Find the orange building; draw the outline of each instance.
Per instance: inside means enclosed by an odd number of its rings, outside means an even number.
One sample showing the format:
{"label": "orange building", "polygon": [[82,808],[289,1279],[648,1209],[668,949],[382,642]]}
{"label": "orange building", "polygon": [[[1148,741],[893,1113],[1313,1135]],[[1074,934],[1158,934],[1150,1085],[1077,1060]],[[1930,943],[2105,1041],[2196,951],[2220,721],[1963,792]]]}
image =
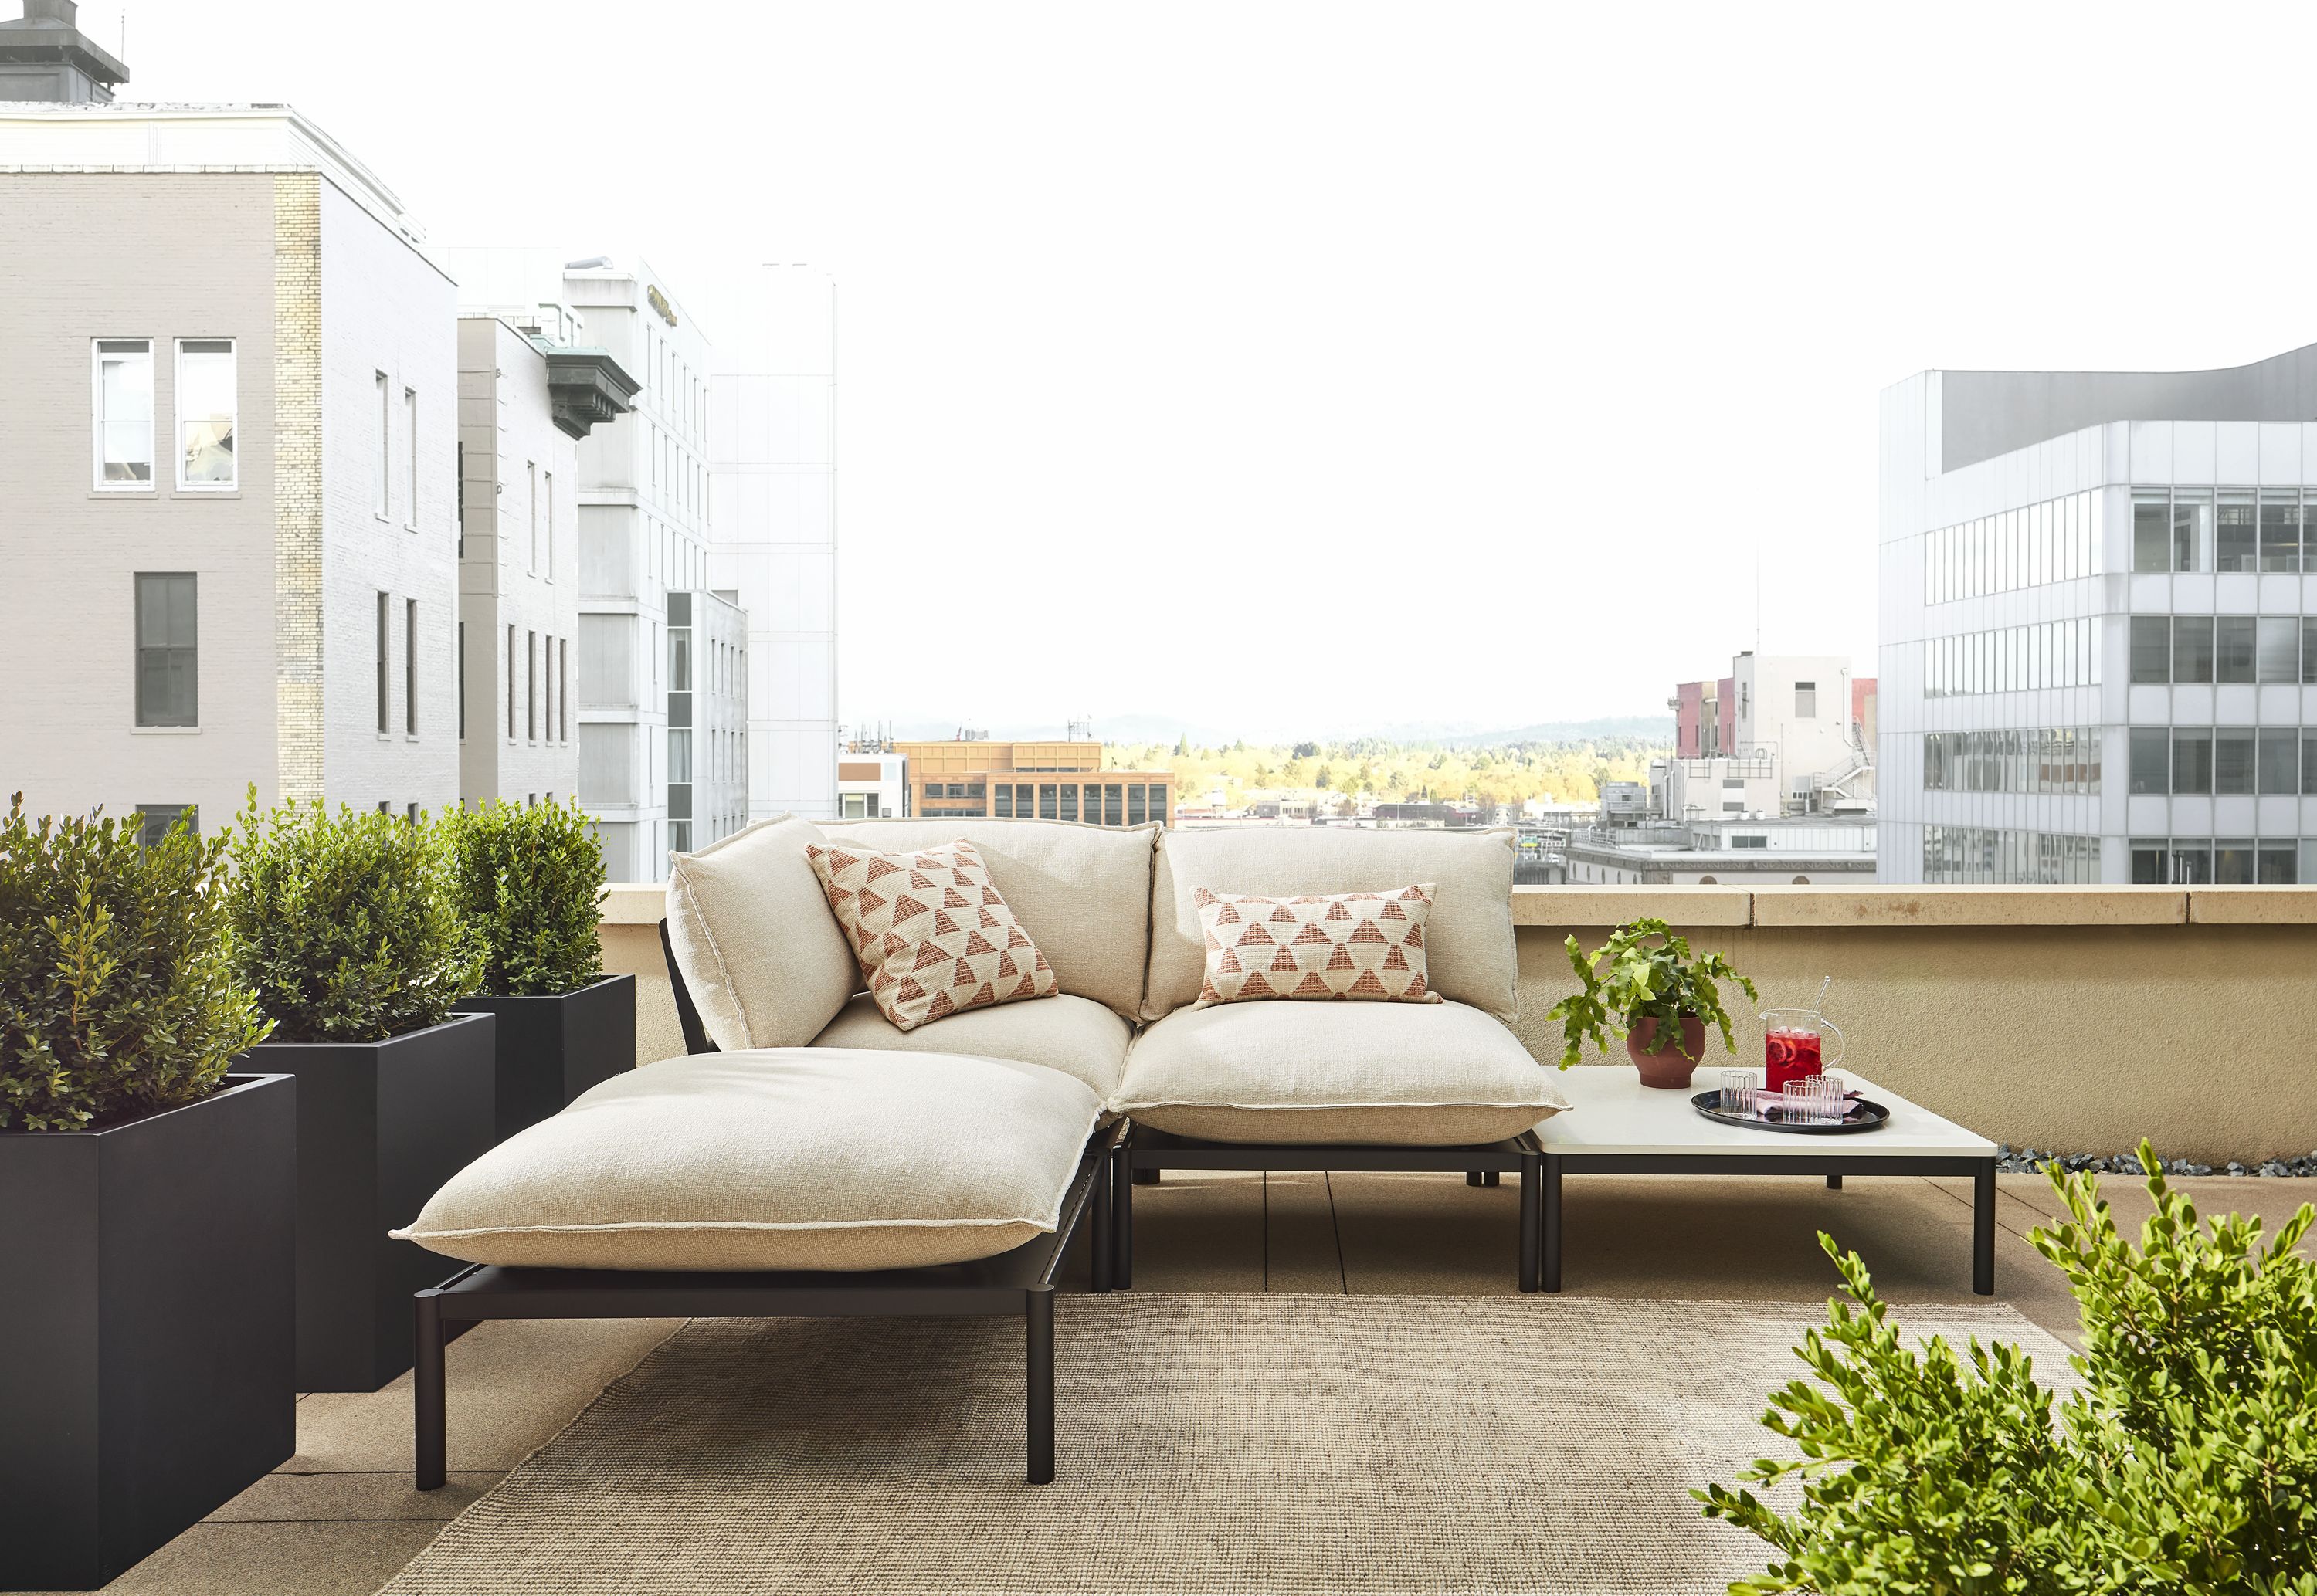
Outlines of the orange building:
{"label": "orange building", "polygon": [[891,750],[905,755],[915,818],[1010,817],[1055,819],[1114,826],[1169,824],[1176,809],[1173,772],[1105,771],[1102,768],[1103,744],[1089,741],[1003,742],[976,737],[938,742],[895,742]]}

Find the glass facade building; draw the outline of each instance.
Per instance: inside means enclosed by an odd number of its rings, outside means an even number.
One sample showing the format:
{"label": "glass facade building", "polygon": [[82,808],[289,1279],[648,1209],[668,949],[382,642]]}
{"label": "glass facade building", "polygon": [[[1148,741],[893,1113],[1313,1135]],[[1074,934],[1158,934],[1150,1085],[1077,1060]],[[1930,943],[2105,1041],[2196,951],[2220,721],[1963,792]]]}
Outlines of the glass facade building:
{"label": "glass facade building", "polygon": [[1922,372],[1883,394],[1880,535],[1880,878],[1886,882],[2304,883],[2317,881],[2317,345],[2241,369],[2191,373]]}

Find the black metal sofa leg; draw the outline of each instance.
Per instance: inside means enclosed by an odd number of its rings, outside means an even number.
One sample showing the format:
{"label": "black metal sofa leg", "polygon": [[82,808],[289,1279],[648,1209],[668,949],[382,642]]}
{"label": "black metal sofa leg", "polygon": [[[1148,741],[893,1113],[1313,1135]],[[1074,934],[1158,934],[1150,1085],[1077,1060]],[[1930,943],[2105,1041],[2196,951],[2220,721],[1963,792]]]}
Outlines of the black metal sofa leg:
{"label": "black metal sofa leg", "polygon": [[1123,1145],[1114,1150],[1112,1190],[1114,1238],[1112,1252],[1112,1282],[1114,1290],[1125,1291],[1132,1288],[1133,1235],[1132,1217],[1133,1183],[1128,1148]]}
{"label": "black metal sofa leg", "polygon": [[415,1485],[420,1492],[439,1489],[446,1484],[447,1458],[444,1338],[438,1295],[430,1290],[417,1293],[415,1301],[416,1344],[413,1371]]}
{"label": "black metal sofa leg", "polygon": [[1027,1415],[1026,1477],[1030,1485],[1049,1485],[1055,1478],[1053,1293],[1051,1286],[1041,1285],[1025,1291]]}

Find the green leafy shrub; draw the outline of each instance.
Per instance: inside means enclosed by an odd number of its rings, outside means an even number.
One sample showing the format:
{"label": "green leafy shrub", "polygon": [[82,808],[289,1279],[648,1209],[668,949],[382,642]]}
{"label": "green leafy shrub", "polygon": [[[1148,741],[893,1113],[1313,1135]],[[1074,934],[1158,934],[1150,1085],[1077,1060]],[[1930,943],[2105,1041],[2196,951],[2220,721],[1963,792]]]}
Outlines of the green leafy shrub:
{"label": "green leafy shrub", "polygon": [[1764,1424],[1795,1442],[1800,1458],[1758,1461],[1741,1477],[1761,1485],[1800,1476],[1803,1502],[1791,1515],[1776,1511],[1747,1489],[1696,1492],[1706,1511],[1760,1538],[1780,1554],[1763,1577],[1731,1584],[1738,1596],[1794,1592],[1859,1596],[1893,1592],[2282,1596],[2317,1594],[2317,1263],[2295,1251],[2317,1215],[2307,1204],[2264,1246],[2260,1220],[2231,1215],[2201,1228],[2192,1204],[2169,1189],[2151,1147],[2139,1150],[2156,1208],[2135,1248],[2117,1232],[2092,1174],[2048,1170],[2071,1217],[2030,1234],[2035,1246],[2065,1272],[2082,1308],[2086,1352],[2071,1360],[2082,1387],[2057,1407],[2016,1347],[1973,1343],[1963,1356],[1936,1337],[1919,1351],[1904,1347],[1861,1262],[1820,1236],[1857,1306],[1838,1302],[1797,1352],[1824,1386],[1798,1380],[1773,1395]]}
{"label": "green leafy shrub", "polygon": [[1669,1047],[1686,1057],[1679,1019],[1692,1014],[1718,1029],[1726,1049],[1735,1052],[1731,1019],[1722,1003],[1717,981],[1734,980],[1753,1001],[1757,988],[1717,951],[1695,956],[1686,939],[1674,934],[1666,920],[1644,917],[1617,927],[1601,949],[1588,956],[1573,935],[1564,944],[1580,989],[1554,1006],[1545,1018],[1563,1022],[1565,1045],[1561,1069],[1579,1064],[1587,1040],[1606,1052],[1614,1028],[1619,1041],[1645,1017],[1660,1021],[1648,1051],[1657,1055]]}
{"label": "green leafy shrub", "polygon": [[454,908],[447,861],[436,828],[384,814],[290,803],[261,815],[253,795],[231,848],[236,869],[230,894],[243,976],[256,991],[261,1008],[280,1023],[280,1040],[376,1042],[445,1021],[457,999],[478,989],[481,953]]}
{"label": "green leafy shrub", "polygon": [[179,825],[149,849],[139,845],[137,822],[101,817],[28,819],[18,793],[0,830],[0,1130],[54,1131],[99,1128],[198,1100],[214,1092],[235,1057],[264,1039],[271,1028],[233,967],[230,919],[222,883],[225,842],[197,837]]}
{"label": "green leafy shrub", "polygon": [[474,809],[453,807],[441,821],[448,852],[454,906],[482,943],[486,958],[480,990],[497,995],[542,995],[569,992],[595,982],[603,973],[598,926],[605,870],[594,822],[577,808],[550,800],[530,806],[495,802]]}

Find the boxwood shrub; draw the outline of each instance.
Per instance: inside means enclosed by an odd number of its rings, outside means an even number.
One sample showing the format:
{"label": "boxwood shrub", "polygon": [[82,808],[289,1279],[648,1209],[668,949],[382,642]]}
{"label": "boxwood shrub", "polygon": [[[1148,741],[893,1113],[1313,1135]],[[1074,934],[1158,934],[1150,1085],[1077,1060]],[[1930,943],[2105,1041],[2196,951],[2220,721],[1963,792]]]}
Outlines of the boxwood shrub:
{"label": "boxwood shrub", "polygon": [[235,869],[230,894],[242,973],[265,1012],[279,1022],[278,1041],[373,1042],[443,1022],[458,999],[477,990],[483,961],[476,940],[456,913],[446,855],[437,828],[383,813],[291,802],[261,814],[253,797],[231,845]]}
{"label": "boxwood shrub", "polygon": [[598,927],[605,869],[594,823],[581,810],[550,800],[532,805],[494,802],[475,808],[453,807],[442,819],[455,905],[484,950],[481,991],[495,995],[547,995],[568,992],[593,983],[603,974]]}
{"label": "boxwood shrub", "polygon": [[2317,1586],[2317,1262],[2296,1251],[2317,1215],[2306,1203],[2264,1244],[2261,1221],[2232,1214],[2203,1226],[2187,1198],[2170,1190],[2147,1143],[2139,1153],[2155,1207],[2135,1246],[2117,1231],[2093,1174],[2046,1167],[2070,1217],[2028,1238],[2067,1278],[2081,1308],[2085,1353],[2071,1360],[2081,1387],[2059,1403],[2017,1346],[1908,1345],[1858,1259],[1820,1236],[1856,1305],[1839,1302],[1798,1352],[1820,1382],[1796,1381],[1773,1395],[1763,1423],[1796,1444],[1799,1458],[1759,1461],[1741,1477],[1765,1486],[1799,1477],[1798,1502],[1784,1512],[1748,1489],[1707,1488],[1704,1511],[1758,1537],[1776,1553],[1763,1574],[1729,1587],[1740,1595],[1883,1596],[1883,1592],[2310,1596]]}
{"label": "boxwood shrub", "polygon": [[223,886],[225,841],[196,837],[181,823],[150,848],[139,846],[138,822],[101,816],[29,819],[18,793],[0,830],[0,1132],[94,1129],[195,1101],[216,1090],[233,1059],[268,1035],[252,992],[235,972],[229,911]]}

